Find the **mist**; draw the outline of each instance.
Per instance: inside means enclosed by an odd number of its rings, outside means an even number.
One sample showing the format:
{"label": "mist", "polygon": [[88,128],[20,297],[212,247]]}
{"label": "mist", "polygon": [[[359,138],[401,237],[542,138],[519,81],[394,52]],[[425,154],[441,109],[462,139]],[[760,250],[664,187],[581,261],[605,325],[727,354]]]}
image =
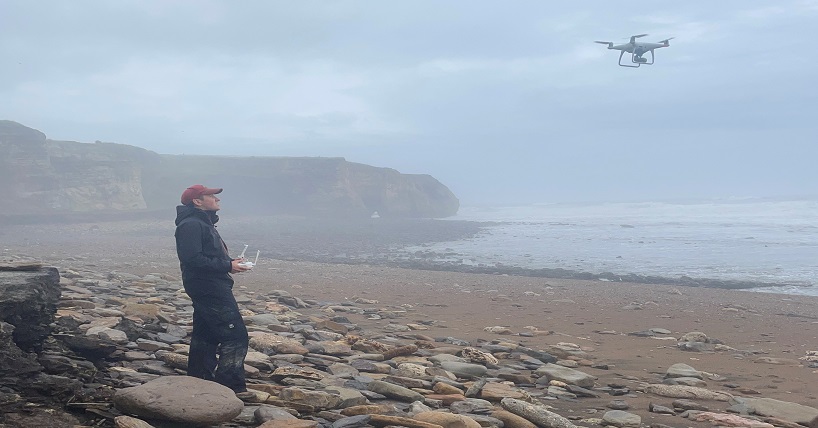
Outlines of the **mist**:
{"label": "mist", "polygon": [[[0,23],[0,117],[43,131],[50,139],[92,142],[97,140],[128,144],[167,154],[336,157],[413,174],[430,174],[449,187],[465,205],[556,202],[750,198],[815,198],[818,125],[814,119],[818,90],[813,80],[818,73],[813,43],[818,37],[818,2],[805,0],[660,3],[637,0],[626,4],[595,1],[576,3],[457,1],[368,2],[198,1],[81,1],[47,4],[13,0],[4,2]],[[642,32],[650,42],[675,37],[668,48],[656,49],[656,64],[632,69],[617,66],[618,55],[593,40],[621,41]]]}

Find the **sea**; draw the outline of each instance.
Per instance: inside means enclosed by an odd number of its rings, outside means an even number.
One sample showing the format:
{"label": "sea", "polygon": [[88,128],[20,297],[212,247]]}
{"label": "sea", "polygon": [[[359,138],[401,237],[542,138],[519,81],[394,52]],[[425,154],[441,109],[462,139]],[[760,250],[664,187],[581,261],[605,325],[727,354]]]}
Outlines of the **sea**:
{"label": "sea", "polygon": [[422,249],[445,255],[446,260],[466,265],[509,266],[534,269],[559,268],[580,272],[648,275],[666,278],[688,277],[705,279],[745,281],[768,284],[751,291],[818,296],[818,200],[731,199],[685,202],[573,203],[548,203],[516,206],[462,207],[457,215],[449,219],[487,222],[478,234],[468,239],[424,245]]}

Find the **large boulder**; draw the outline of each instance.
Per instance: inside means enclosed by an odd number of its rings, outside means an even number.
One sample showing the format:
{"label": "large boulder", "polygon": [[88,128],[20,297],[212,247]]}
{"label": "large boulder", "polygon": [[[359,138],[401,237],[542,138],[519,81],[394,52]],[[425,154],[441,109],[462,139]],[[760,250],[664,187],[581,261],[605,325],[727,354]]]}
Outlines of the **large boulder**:
{"label": "large boulder", "polygon": [[44,268],[36,265],[0,262],[0,383],[13,385],[18,382],[19,376],[39,371],[42,367],[37,363],[35,353],[41,350],[45,339],[50,333],[49,325],[53,322],[57,304],[60,296],[59,275],[57,269],[49,267]]}
{"label": "large boulder", "polygon": [[187,376],[165,376],[135,387],[119,390],[115,393],[113,403],[121,411],[141,418],[195,425],[210,425],[230,421],[242,412],[244,405],[231,389],[217,383]]}

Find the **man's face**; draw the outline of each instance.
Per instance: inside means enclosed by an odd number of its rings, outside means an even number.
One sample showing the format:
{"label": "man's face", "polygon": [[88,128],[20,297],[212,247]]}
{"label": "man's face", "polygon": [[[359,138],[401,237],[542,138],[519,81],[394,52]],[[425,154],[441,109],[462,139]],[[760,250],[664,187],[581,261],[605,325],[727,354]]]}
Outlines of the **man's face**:
{"label": "man's face", "polygon": [[220,199],[214,194],[210,195],[203,195],[201,198],[193,200],[195,206],[200,209],[207,211],[218,211],[220,208],[219,203]]}

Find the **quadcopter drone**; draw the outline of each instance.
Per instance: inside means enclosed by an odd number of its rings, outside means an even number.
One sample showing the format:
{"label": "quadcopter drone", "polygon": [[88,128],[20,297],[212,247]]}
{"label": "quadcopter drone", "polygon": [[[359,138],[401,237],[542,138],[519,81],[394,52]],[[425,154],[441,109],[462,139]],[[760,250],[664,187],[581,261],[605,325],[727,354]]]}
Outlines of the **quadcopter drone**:
{"label": "quadcopter drone", "polygon": [[[637,42],[636,39],[647,36],[647,34],[638,34],[630,37],[629,42],[624,44],[616,45],[612,42],[602,41],[595,41],[595,43],[603,44],[607,45],[607,49],[620,50],[619,65],[624,67],[637,68],[643,65],[654,65],[654,50],[659,48],[668,47],[670,41],[673,37],[655,43],[645,42]],[[622,64],[622,59],[625,52],[631,53],[631,63],[637,65],[631,65],[626,63]],[[651,56],[650,63],[643,55],[649,52]]]}

